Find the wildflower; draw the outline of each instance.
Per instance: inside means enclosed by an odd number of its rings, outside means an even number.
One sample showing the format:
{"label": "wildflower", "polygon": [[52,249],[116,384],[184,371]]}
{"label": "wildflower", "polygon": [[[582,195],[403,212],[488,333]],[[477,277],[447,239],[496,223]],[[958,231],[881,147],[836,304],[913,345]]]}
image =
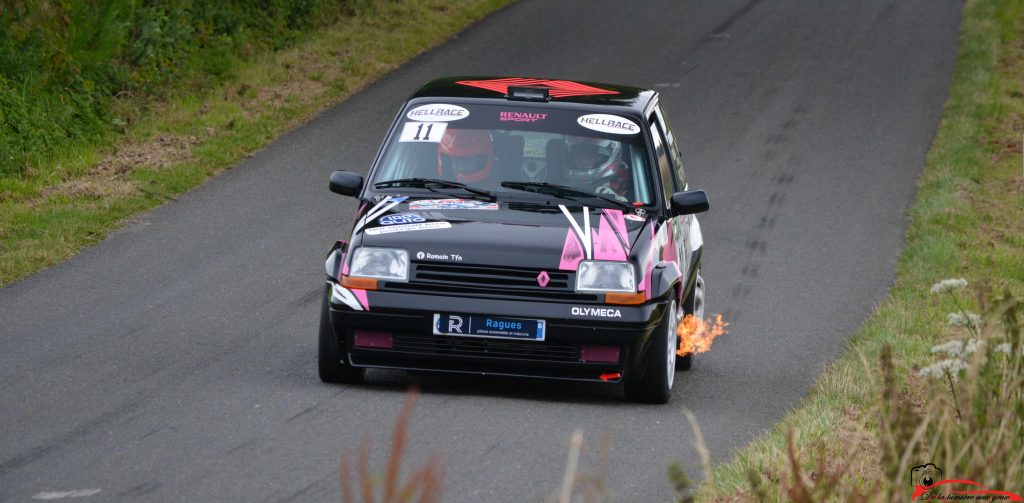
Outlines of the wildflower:
{"label": "wildflower", "polygon": [[966,313],[966,317],[963,313],[950,313],[947,318],[948,324],[954,326],[965,326],[975,328],[979,328],[983,323],[981,316],[974,313]]}
{"label": "wildflower", "polygon": [[931,293],[939,293],[951,290],[965,287],[967,285],[967,281],[962,278],[951,278],[949,279],[945,279],[933,285],[931,289]]}
{"label": "wildflower", "polygon": [[954,340],[938,345],[931,347],[931,353],[944,353],[953,358],[970,355],[977,351],[978,344],[976,339],[971,339],[966,342],[958,340]]}
{"label": "wildflower", "polygon": [[955,379],[961,370],[965,370],[967,366],[966,362],[958,358],[953,358],[942,360],[932,365],[923,368],[919,371],[919,375],[941,378],[948,377]]}

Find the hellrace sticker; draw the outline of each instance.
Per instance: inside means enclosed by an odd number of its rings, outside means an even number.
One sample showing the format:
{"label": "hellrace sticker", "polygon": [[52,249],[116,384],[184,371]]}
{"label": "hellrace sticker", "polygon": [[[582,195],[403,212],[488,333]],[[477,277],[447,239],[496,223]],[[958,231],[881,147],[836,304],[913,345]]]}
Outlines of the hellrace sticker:
{"label": "hellrace sticker", "polygon": [[453,121],[463,119],[470,115],[469,110],[456,105],[446,104],[430,104],[417,107],[411,110],[407,114],[407,118],[411,120],[420,121]]}
{"label": "hellrace sticker", "polygon": [[409,210],[443,210],[447,209],[488,210],[499,210],[499,203],[474,200],[454,199],[426,199],[413,201],[409,203]]}
{"label": "hellrace sticker", "polygon": [[630,120],[622,117],[608,114],[589,114],[579,117],[577,121],[579,125],[588,129],[600,132],[613,134],[628,135],[638,134],[640,130],[639,126]]}
{"label": "hellrace sticker", "polygon": [[406,232],[423,230],[442,229],[452,228],[450,222],[424,222],[418,223],[406,224],[369,228],[365,230],[365,234],[372,235],[389,234],[399,232]]}
{"label": "hellrace sticker", "polygon": [[399,138],[399,142],[428,142],[439,143],[447,127],[447,122],[405,122]]}
{"label": "hellrace sticker", "polygon": [[427,221],[422,215],[408,213],[403,214],[396,214],[384,216],[379,219],[378,223],[385,226],[399,224],[419,223]]}

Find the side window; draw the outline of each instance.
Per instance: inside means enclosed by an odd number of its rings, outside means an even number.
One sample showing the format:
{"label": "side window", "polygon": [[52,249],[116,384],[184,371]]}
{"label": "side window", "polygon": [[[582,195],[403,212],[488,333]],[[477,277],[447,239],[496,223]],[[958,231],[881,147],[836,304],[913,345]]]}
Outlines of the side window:
{"label": "side window", "polygon": [[664,193],[665,203],[666,207],[670,206],[671,195],[675,191],[671,167],[668,157],[663,136],[655,121],[650,122],[650,130],[654,145],[656,159]]}
{"label": "side window", "polygon": [[676,180],[678,184],[678,190],[683,190],[686,185],[686,180],[682,161],[678,143],[674,137],[671,125],[668,120],[667,116],[659,103],[654,110],[659,122],[664,128],[668,152],[675,170]]}

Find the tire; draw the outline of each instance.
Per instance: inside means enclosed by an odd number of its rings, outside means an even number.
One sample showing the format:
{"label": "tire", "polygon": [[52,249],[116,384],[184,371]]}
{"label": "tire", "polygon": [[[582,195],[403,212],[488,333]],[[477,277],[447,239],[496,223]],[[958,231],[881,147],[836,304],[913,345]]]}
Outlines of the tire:
{"label": "tire", "polygon": [[[693,289],[684,301],[683,306],[683,310],[680,314],[684,316],[688,314],[703,320],[705,315],[705,285],[699,269],[698,269],[695,282]],[[695,362],[695,353],[691,352],[685,356],[677,356],[676,369],[680,371],[687,371],[692,369]]]}
{"label": "tire", "polygon": [[675,349],[678,345],[676,332],[678,317],[676,313],[676,301],[672,300],[667,307],[667,311],[652,335],[653,339],[647,353],[645,374],[639,379],[628,379],[624,384],[625,395],[627,399],[634,401],[657,404],[663,404],[669,401],[674,380],[676,361]]}
{"label": "tire", "polygon": [[342,350],[340,342],[335,335],[329,316],[329,301],[331,289],[328,285],[324,292],[320,316],[318,352],[318,370],[321,381],[325,383],[357,383],[363,380],[365,369],[352,367],[344,363],[346,357]]}

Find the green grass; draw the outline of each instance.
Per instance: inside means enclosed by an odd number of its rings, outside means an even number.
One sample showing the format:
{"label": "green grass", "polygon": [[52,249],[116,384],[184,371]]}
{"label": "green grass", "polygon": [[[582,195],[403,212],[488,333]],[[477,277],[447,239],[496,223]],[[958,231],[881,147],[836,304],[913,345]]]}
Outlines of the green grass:
{"label": "green grass", "polygon": [[[810,391],[808,396],[769,432],[742,449],[731,462],[717,466],[699,494],[699,500],[792,499],[778,487],[792,476],[786,444],[789,431],[805,476],[816,469],[812,461],[820,456],[846,468],[847,492],[829,493],[833,498],[859,491],[881,501],[885,496],[870,491],[888,476],[881,468],[886,451],[879,446],[879,438],[886,438],[879,420],[886,408],[880,358],[884,347],[892,348],[897,403],[903,408],[936,418],[942,405],[932,398],[944,389],[917,375],[918,370],[938,360],[930,351],[931,346],[965,334],[964,328],[948,326],[946,317],[963,303],[967,311],[993,313],[993,297],[1009,290],[1016,298],[1024,298],[1024,176],[1022,172],[1021,139],[1024,129],[1024,0],[973,0],[965,5],[958,58],[948,102],[919,182],[905,248],[900,258],[894,288],[861,329],[851,337],[848,353],[828,367]],[[976,295],[960,295],[960,299],[929,293],[933,282],[952,277],[966,277]],[[1020,407],[1020,403],[982,403],[994,413]],[[915,456],[939,455],[940,448],[925,448]],[[1015,487],[1000,488],[1020,492],[1024,481],[1018,477]],[[1011,470],[995,462],[985,470]],[[751,475],[763,487],[756,488],[751,484]],[[928,459],[910,459],[909,463],[924,463]],[[760,490],[768,491],[764,498],[754,496]],[[998,445],[981,446],[994,451]],[[912,488],[907,486],[906,500]]]}
{"label": "green grass", "polygon": [[240,59],[225,52],[223,58],[234,58],[215,79],[209,76],[215,69],[205,68],[201,76],[182,80],[160,98],[120,96],[109,101],[101,116],[118,119],[122,125],[109,131],[75,137],[46,149],[36,147],[26,157],[31,161],[21,173],[0,175],[0,288],[68,258],[86,246],[98,242],[134,215],[152,208],[204,182],[209,177],[238,163],[241,159],[325,107],[338,102],[415,55],[433,47],[510,0],[438,0],[369,2],[352,0],[353,9],[341,12],[330,26],[314,30],[288,32],[290,42]]}

